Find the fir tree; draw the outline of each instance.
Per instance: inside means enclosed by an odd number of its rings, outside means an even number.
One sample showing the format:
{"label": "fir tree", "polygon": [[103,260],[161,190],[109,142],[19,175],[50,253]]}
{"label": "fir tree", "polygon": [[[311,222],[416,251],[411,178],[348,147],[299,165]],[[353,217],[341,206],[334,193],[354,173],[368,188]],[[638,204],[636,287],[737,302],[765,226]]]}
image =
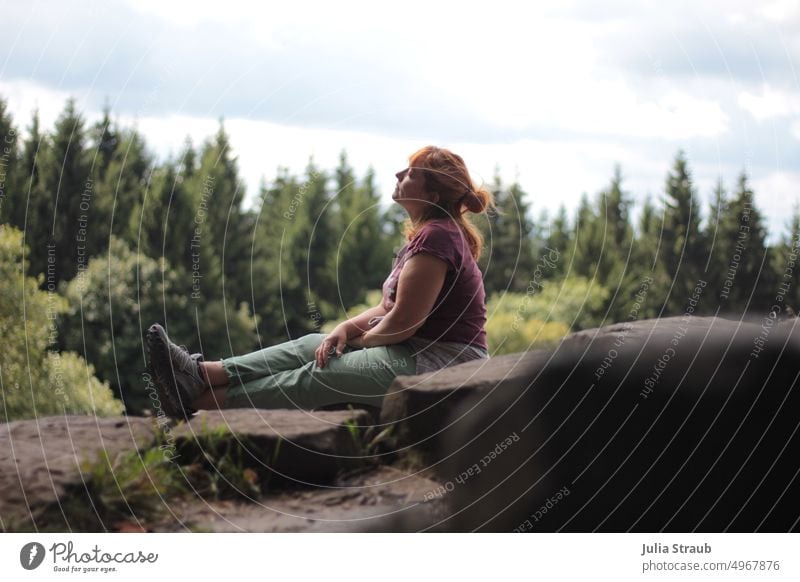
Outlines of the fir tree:
{"label": "fir tree", "polygon": [[327,188],[328,177],[326,172],[317,167],[312,158],[306,167],[305,180],[299,191],[302,201],[301,208],[292,224],[292,238],[294,250],[294,267],[301,276],[301,282],[309,320],[307,329],[315,329],[323,322],[336,317],[341,312],[336,308],[339,304],[336,280],[335,256],[339,237],[335,231],[336,217],[332,207],[332,198]]}
{"label": "fir tree", "polygon": [[31,269],[33,273],[47,273],[44,284],[48,286],[74,277],[87,252],[86,241],[90,227],[87,207],[94,194],[94,184],[91,178],[89,158],[87,154],[87,133],[84,119],[76,107],[74,99],[69,99],[56,124],[46,156],[41,161],[40,171],[43,183],[44,206],[49,217],[49,232],[36,232],[36,238],[25,236],[31,247]]}
{"label": "fir tree", "polygon": [[[679,151],[675,159],[673,167],[667,177],[664,203],[665,207],[664,226],[662,234],[662,258],[671,286],[666,305],[667,314],[677,315],[683,312],[696,286],[701,280],[707,283],[707,276],[705,269],[707,254],[700,225],[701,221],[699,205],[686,158],[683,152]],[[708,290],[694,310],[713,314],[715,306],[709,306]]]}
{"label": "fir tree", "polygon": [[594,279],[597,275],[597,254],[601,247],[594,247],[602,237],[602,228],[599,224],[598,219],[589,201],[587,194],[583,193],[580,200],[579,205],[575,213],[574,225],[575,231],[570,252],[572,263],[568,275],[576,275]]}
{"label": "fir tree", "polygon": [[100,141],[94,145],[94,152],[99,152],[93,172],[95,193],[91,208],[91,235],[88,240],[94,256],[106,251],[111,234],[121,238],[129,244],[135,244],[139,229],[131,230],[130,219],[135,209],[141,205],[149,176],[154,163],[140,134],[136,130],[115,131],[108,130],[99,137]]}
{"label": "fir tree", "polygon": [[[23,143],[22,153],[20,161],[20,175],[17,180],[18,189],[15,193],[13,208],[11,214],[11,222],[22,231],[27,247],[38,247],[39,241],[46,240],[50,235],[52,224],[52,215],[41,172],[42,163],[48,156],[48,138],[41,132],[38,111],[34,111],[31,123],[28,129],[27,136]],[[39,273],[32,266],[30,273],[34,274]]]}
{"label": "fir tree", "polygon": [[725,239],[726,234],[722,228],[724,224],[724,218],[728,210],[728,200],[721,176],[717,182],[709,209],[709,216],[704,231],[704,236],[709,248],[706,268],[707,278],[709,282],[708,289],[715,294],[724,312],[727,308],[725,304],[725,297],[719,294],[723,289],[723,285],[731,258],[728,254],[730,244]]}
{"label": "fir tree", "polygon": [[553,276],[565,274],[571,262],[573,245],[573,238],[574,234],[570,224],[568,215],[564,204],[562,203],[559,207],[558,211],[549,228],[546,240],[547,252],[551,249],[557,252],[560,259],[553,272]]}
{"label": "fir tree", "polygon": [[374,184],[375,179],[374,170],[370,167],[362,182],[357,184],[343,152],[336,173],[336,179],[340,212],[339,229],[340,242],[336,259],[337,267],[337,284],[339,295],[339,308],[344,311],[365,301],[367,290],[380,288],[388,270],[392,264],[392,242],[384,233],[381,223],[379,197]]}
{"label": "fir tree", "polygon": [[[608,309],[608,320],[613,321],[620,321],[626,317],[630,310],[629,301],[639,287],[639,275],[632,266],[635,259],[634,246],[634,232],[629,219],[630,208],[632,203],[628,194],[623,191],[621,168],[617,165],[608,188],[600,193],[597,226],[595,233],[595,248],[600,249],[597,261],[597,276],[600,283],[611,291]],[[602,226],[602,237],[598,236]]]}
{"label": "fir tree", "polygon": [[763,219],[753,200],[754,194],[749,186],[746,174],[742,173],[739,177],[736,190],[725,206],[718,228],[721,258],[726,268],[719,290],[719,295],[722,302],[722,310],[738,314],[748,311],[765,312],[770,306],[771,287],[774,279],[766,273],[770,265],[766,242],[766,234],[763,224]]}
{"label": "fir tree", "polygon": [[12,224],[18,225],[21,216],[20,209],[24,210],[24,198],[20,192],[18,183],[20,176],[18,160],[18,135],[11,116],[7,109],[6,101],[0,97],[0,223],[10,222]]}
{"label": "fir tree", "polygon": [[671,282],[661,258],[662,254],[662,235],[664,223],[664,210],[656,208],[649,193],[645,198],[640,216],[634,261],[636,265],[637,285],[633,301],[638,308],[635,312],[636,320],[663,316],[663,308]]}
{"label": "fir tree", "polygon": [[534,233],[534,225],[529,216],[529,206],[526,200],[526,194],[517,182],[505,189],[496,171],[493,186],[493,193],[497,209],[487,214],[488,223],[483,226],[488,252],[482,254],[479,264],[484,271],[484,284],[487,294],[506,291],[522,292],[527,288],[534,274],[537,259],[533,237]]}
{"label": "fir tree", "polygon": [[787,230],[783,235],[772,256],[771,271],[776,277],[776,292],[781,291],[784,297],[783,310],[787,315],[796,316],[800,313],[800,205],[795,201],[792,210],[791,215],[786,225]]}

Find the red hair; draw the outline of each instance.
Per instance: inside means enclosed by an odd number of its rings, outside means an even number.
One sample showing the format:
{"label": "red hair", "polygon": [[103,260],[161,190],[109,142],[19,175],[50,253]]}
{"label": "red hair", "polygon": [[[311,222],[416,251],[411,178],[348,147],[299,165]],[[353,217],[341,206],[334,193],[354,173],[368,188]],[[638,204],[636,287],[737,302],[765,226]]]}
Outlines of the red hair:
{"label": "red hair", "polygon": [[480,232],[465,216],[467,211],[477,214],[485,212],[488,207],[495,208],[493,193],[482,186],[476,187],[471,180],[464,159],[447,149],[434,146],[425,146],[409,157],[409,167],[422,169],[424,174],[425,189],[432,193],[437,193],[439,197],[438,203],[429,207],[417,223],[408,218],[404,223],[403,228],[406,239],[410,241],[428,221],[437,218],[450,218],[460,226],[468,242],[471,253],[475,260],[479,260],[483,244],[483,238]]}

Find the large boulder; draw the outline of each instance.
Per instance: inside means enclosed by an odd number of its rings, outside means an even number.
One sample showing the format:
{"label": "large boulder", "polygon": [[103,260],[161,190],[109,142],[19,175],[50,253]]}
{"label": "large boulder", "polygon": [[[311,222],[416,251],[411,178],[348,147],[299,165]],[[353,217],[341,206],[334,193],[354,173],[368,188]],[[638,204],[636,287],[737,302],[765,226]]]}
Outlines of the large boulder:
{"label": "large boulder", "polygon": [[[552,353],[532,355],[524,372],[516,368],[512,378],[497,385],[471,390],[458,406],[443,410],[437,428],[427,429],[439,435],[433,458],[442,485],[432,497],[449,499],[451,515],[433,528],[445,531],[783,531],[797,530],[800,512],[795,501],[800,491],[800,395],[796,386],[800,370],[800,331],[793,320],[778,324],[772,317],[759,321],[741,322],[712,317],[682,316],[618,324],[570,335]],[[475,369],[462,365],[450,369],[455,385],[472,387]],[[404,381],[423,391],[424,377]],[[397,529],[419,530],[417,523],[397,523]]]}
{"label": "large boulder", "polygon": [[512,384],[527,381],[529,370],[544,365],[552,354],[544,349],[467,362],[422,375],[400,376],[395,379],[384,398],[380,416],[380,423],[393,427],[390,441],[393,451],[403,451],[412,448],[432,453],[438,450],[441,439],[450,426],[444,422],[471,397],[493,398]]}

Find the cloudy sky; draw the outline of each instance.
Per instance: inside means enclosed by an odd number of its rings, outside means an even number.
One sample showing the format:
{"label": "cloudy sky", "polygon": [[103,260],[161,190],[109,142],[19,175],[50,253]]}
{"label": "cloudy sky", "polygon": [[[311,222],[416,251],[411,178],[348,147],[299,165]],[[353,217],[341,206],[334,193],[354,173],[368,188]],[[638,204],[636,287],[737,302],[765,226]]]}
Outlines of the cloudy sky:
{"label": "cloudy sky", "polygon": [[159,158],[177,153],[188,134],[198,143],[212,134],[223,116],[251,196],[262,177],[272,178],[279,164],[300,172],[311,155],[324,167],[333,168],[343,147],[360,175],[370,164],[375,168],[386,205],[390,204],[395,172],[405,166],[409,154],[427,143],[448,147],[464,156],[476,181],[490,182],[497,166],[506,180],[517,179],[528,193],[534,216],[546,209],[553,213],[561,202],[573,210],[583,192],[593,196],[608,183],[615,163],[621,164],[627,190],[639,204],[648,193],[657,200],[676,150],[682,147],[689,157],[705,217],[713,185],[719,176],[730,187],[744,168],[756,189],[756,204],[767,215],[771,241],[783,232],[792,204],[800,199],[800,8],[797,0],[656,2],[640,1],[508,3],[464,2],[269,2],[161,0],[10,1],[0,4],[0,94],[7,99],[19,127],[27,126],[35,107],[49,128],[70,95],[91,121],[107,102],[121,124],[138,127]]}

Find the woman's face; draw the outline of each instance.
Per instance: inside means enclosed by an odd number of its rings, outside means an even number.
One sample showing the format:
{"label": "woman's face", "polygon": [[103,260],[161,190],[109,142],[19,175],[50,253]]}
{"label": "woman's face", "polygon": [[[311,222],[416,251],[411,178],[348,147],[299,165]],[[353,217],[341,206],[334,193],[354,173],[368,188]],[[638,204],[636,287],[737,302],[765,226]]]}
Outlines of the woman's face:
{"label": "woman's face", "polygon": [[413,220],[422,214],[429,204],[438,202],[438,195],[429,193],[425,188],[424,174],[425,170],[418,168],[407,168],[396,173],[398,183],[392,195],[393,200],[405,208]]}

